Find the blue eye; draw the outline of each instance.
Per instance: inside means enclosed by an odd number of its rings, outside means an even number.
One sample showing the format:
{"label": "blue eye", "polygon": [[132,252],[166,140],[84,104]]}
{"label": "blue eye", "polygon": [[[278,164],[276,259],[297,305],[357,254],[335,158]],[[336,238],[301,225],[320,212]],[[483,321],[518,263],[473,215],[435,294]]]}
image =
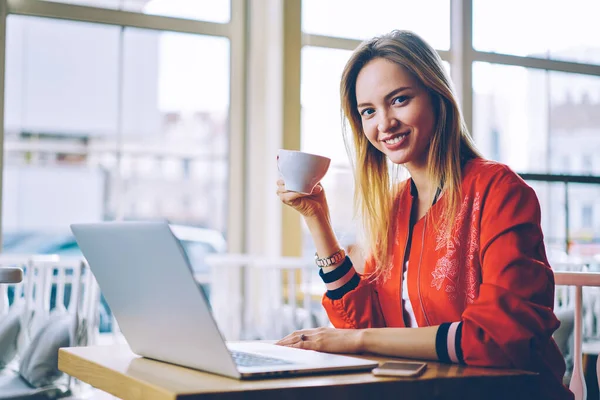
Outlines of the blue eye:
{"label": "blue eye", "polygon": [[371,115],[376,111],[372,108],[368,108],[363,110],[359,113],[363,116],[367,116]]}
{"label": "blue eye", "polygon": [[407,96],[399,96],[395,98],[394,98],[392,102],[392,104],[401,104],[407,101],[410,98]]}

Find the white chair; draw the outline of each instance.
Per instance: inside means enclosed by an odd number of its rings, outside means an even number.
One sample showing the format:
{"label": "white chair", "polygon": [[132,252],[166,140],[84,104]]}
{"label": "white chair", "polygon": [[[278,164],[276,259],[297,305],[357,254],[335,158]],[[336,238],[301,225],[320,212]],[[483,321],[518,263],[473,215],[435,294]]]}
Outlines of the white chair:
{"label": "white chair", "polygon": [[[600,273],[569,271],[554,271],[556,287],[565,286],[574,287],[574,293],[563,292],[565,300],[569,305],[573,303],[575,316],[574,321],[574,338],[573,371],[569,387],[575,395],[575,400],[585,400],[587,397],[587,391],[582,363],[582,348],[583,332],[582,327],[583,313],[583,287],[591,287],[595,288],[600,287]],[[600,356],[597,365],[598,380],[600,383]],[[595,306],[591,308],[593,313]],[[574,265],[572,269],[577,269]]]}
{"label": "white chair", "polygon": [[[56,397],[69,393],[78,385],[76,381],[58,371],[56,367],[59,347],[64,345],[75,346],[87,343],[90,337],[87,320],[91,318],[88,304],[92,302],[89,298],[96,292],[94,285],[85,281],[91,274],[82,258],[61,259],[57,256],[33,255],[18,259],[25,264],[23,282],[15,287],[12,307],[23,307],[20,318],[20,331],[18,341],[18,354],[10,370],[5,370],[0,381],[0,399]],[[0,257],[0,264],[14,262],[7,257]]]}

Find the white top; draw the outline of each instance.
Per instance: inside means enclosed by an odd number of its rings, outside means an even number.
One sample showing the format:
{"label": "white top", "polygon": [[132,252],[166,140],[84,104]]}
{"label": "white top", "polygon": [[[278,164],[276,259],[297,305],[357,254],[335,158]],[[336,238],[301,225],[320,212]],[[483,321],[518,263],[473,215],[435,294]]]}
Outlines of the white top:
{"label": "white top", "polygon": [[[408,260],[405,264],[403,275],[402,290],[402,297],[404,306],[404,310],[409,316],[410,320],[410,324],[406,323],[409,321],[405,321],[405,324],[407,324],[407,327],[416,328],[418,326],[412,305],[408,293],[407,280]],[[404,312],[403,315],[404,317]]]}

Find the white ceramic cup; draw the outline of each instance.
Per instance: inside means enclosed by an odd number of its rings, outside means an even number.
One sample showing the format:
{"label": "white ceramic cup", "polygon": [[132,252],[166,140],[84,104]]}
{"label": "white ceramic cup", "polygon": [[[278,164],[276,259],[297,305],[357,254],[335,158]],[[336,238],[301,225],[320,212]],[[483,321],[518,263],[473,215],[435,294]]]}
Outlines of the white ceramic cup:
{"label": "white ceramic cup", "polygon": [[279,170],[283,177],[285,184],[286,190],[307,194],[311,193],[313,189],[325,175],[329,167],[331,160],[326,157],[303,152],[299,151],[280,149],[277,156]]}

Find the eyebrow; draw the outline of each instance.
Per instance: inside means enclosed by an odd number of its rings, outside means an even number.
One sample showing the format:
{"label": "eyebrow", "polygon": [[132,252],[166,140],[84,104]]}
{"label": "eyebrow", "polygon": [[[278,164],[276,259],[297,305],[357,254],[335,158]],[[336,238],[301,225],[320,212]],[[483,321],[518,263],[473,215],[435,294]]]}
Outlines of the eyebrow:
{"label": "eyebrow", "polygon": [[[385,96],[385,99],[388,100],[392,97],[404,91],[411,89],[413,87],[408,86],[404,86],[393,90]],[[372,105],[372,104],[367,102],[365,103],[361,103],[357,105],[357,108],[359,108]]]}

